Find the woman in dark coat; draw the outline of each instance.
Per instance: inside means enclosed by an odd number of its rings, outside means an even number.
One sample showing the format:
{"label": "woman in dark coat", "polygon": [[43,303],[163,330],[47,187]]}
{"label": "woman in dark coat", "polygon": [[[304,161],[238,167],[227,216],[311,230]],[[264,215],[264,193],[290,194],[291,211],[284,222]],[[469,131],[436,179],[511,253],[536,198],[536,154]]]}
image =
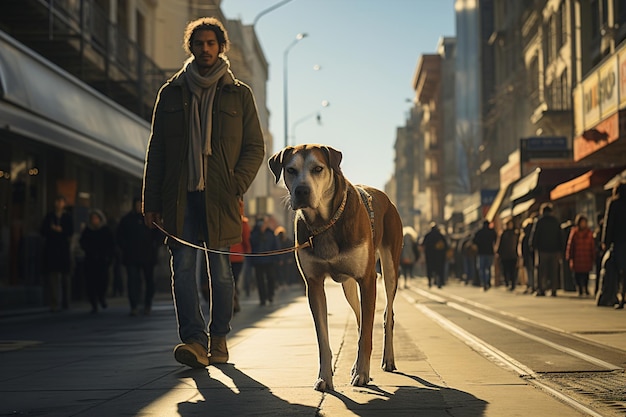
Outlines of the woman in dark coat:
{"label": "woman in dark coat", "polygon": [[58,311],[60,302],[63,308],[67,308],[69,304],[69,291],[70,287],[69,276],[71,264],[70,249],[70,241],[73,234],[73,222],[70,214],[65,211],[66,201],[63,196],[58,196],[54,202],[55,209],[47,214],[42,223],[40,230],[41,235],[45,238],[45,242],[43,254],[44,262],[43,266],[48,282],[50,307],[51,311]]}
{"label": "woman in dark coat", "polygon": [[106,219],[103,213],[98,210],[94,210],[90,213],[88,226],[83,231],[80,238],[80,244],[85,254],[85,270],[86,286],[88,297],[92,306],[92,313],[98,312],[98,302],[103,309],[107,307],[105,298],[108,282],[109,268],[114,255],[115,243],[113,235],[106,223]]}

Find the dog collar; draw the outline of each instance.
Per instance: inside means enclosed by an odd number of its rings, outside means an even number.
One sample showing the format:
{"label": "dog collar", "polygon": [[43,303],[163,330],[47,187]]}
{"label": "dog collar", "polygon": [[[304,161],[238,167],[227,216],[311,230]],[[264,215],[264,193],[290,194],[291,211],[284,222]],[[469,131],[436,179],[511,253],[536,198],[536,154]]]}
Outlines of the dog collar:
{"label": "dog collar", "polygon": [[312,229],[305,221],[307,227],[312,235],[310,240],[314,237],[326,231],[332,227],[340,218],[344,212],[347,200],[348,190],[347,187],[344,193],[342,202],[333,216],[328,223],[320,227]]}

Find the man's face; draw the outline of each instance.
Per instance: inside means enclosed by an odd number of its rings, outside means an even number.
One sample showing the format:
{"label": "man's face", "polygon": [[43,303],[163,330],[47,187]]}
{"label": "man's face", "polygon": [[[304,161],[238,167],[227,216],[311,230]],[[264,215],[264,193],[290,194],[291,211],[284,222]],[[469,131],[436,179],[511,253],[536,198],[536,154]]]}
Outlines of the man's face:
{"label": "man's face", "polygon": [[201,75],[205,75],[218,60],[220,51],[220,46],[216,34],[211,30],[197,30],[194,34],[191,41],[191,51],[195,59],[199,71]]}

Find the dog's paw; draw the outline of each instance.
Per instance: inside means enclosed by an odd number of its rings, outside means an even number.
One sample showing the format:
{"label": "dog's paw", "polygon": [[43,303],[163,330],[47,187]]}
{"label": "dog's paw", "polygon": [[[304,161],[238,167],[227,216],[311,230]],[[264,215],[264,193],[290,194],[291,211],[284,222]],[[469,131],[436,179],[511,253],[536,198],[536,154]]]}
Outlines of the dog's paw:
{"label": "dog's paw", "polygon": [[384,371],[387,372],[392,372],[396,370],[397,370],[394,358],[389,358],[391,359],[383,359],[381,366]]}
{"label": "dog's paw", "polygon": [[352,374],[351,385],[354,386],[363,386],[367,385],[370,381],[369,373],[367,372],[356,372]]}
{"label": "dog's paw", "polygon": [[392,372],[396,370],[396,364],[394,360],[392,359],[390,360],[383,360],[383,363],[381,364],[381,368],[383,368],[383,371],[388,372]]}
{"label": "dog's paw", "polygon": [[332,381],[327,381],[322,378],[319,378],[315,383],[313,388],[317,391],[324,392],[331,391],[334,389]]}

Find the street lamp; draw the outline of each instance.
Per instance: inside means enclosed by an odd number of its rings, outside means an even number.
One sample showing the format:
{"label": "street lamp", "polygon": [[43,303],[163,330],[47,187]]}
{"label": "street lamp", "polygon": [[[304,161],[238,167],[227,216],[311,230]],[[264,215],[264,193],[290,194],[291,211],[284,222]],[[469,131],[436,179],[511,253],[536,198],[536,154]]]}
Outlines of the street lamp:
{"label": "street lamp", "polygon": [[[294,122],[292,126],[291,135],[291,137],[295,144],[295,128],[300,124],[306,121],[314,116],[316,116],[316,117],[318,124],[321,124],[321,113],[320,111],[317,111],[310,113]],[[328,107],[330,103],[326,100],[323,100],[321,103],[322,108]]]}
{"label": "street lamp", "polygon": [[308,35],[305,33],[299,33],[289,46],[285,50],[283,56],[283,88],[284,122],[284,146],[287,147],[288,145],[288,54],[292,47],[294,47],[300,40],[304,39]]}
{"label": "street lamp", "polygon": [[252,26],[255,27],[259,19],[263,16],[293,0],[283,0],[263,10],[257,14],[253,21]]}

